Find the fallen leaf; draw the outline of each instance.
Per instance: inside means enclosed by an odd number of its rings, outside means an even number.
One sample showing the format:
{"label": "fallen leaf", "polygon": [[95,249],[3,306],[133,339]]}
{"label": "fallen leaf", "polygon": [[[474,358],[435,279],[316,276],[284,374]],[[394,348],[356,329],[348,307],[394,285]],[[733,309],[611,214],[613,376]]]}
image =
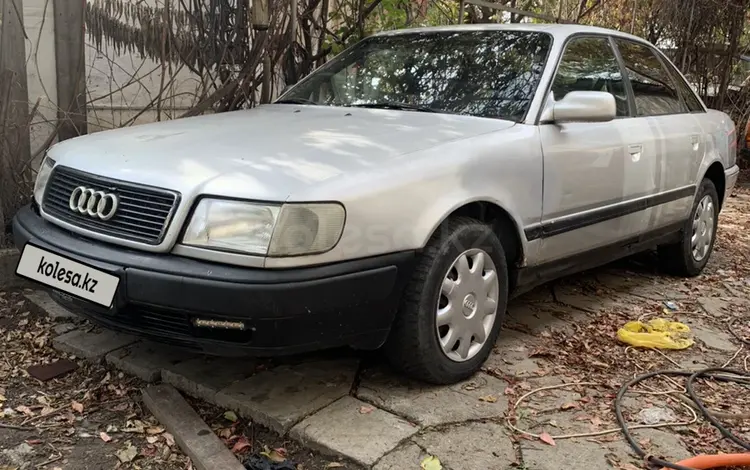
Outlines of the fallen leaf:
{"label": "fallen leaf", "polygon": [[326,465],[325,469],[338,468],[343,468],[344,466],[342,463],[338,462],[330,462],[330,463]]}
{"label": "fallen leaf", "polygon": [[155,444],[159,439],[160,438],[156,435],[150,435],[146,437],[146,441],[150,444]]}
{"label": "fallen leaf", "polygon": [[227,420],[231,422],[235,422],[238,421],[238,417],[235,412],[231,411],[226,411],[223,415],[223,417]]}
{"label": "fallen leaf", "polygon": [[107,442],[109,442],[113,439],[105,432],[100,432],[100,434],[99,434],[102,441]]}
{"label": "fallen leaf", "polygon": [[34,414],[32,410],[28,407],[24,405],[19,405],[19,406],[15,408],[15,410],[27,416],[34,416]]}
{"label": "fallen leaf", "polygon": [[30,440],[26,440],[25,442],[30,445],[37,445],[42,444],[43,441],[39,439],[28,439]]}
{"label": "fallen leaf", "polygon": [[116,456],[122,463],[126,463],[130,462],[134,460],[138,453],[138,449],[128,441],[123,449],[116,452]]}
{"label": "fallen leaf", "polygon": [[361,414],[368,414],[374,411],[374,407],[365,405],[364,405],[360,407],[359,412]]}
{"label": "fallen leaf", "polygon": [[122,429],[123,432],[134,433],[142,434],[145,433],[146,425],[143,421],[139,420],[128,420],[125,425]]}
{"label": "fallen leaf", "polygon": [[166,442],[169,447],[174,447],[175,443],[175,441],[174,437],[171,433],[165,432],[163,435],[164,438]]}
{"label": "fallen leaf", "polygon": [[238,454],[251,447],[251,443],[248,441],[246,437],[242,436],[241,436],[234,445],[231,450],[233,454]]}
{"label": "fallen leaf", "polygon": [[559,408],[564,411],[566,410],[575,409],[579,408],[579,405],[573,402],[569,402],[564,404]]}
{"label": "fallen leaf", "polygon": [[278,463],[286,461],[286,457],[279,451],[281,449],[275,449],[271,450],[265,445],[264,451],[259,453],[273,462],[277,462]]}
{"label": "fallen leaf", "polygon": [[550,420],[549,422],[548,420],[548,424],[555,427],[559,427],[558,423],[554,420]]}
{"label": "fallen leaf", "polygon": [[154,435],[163,433],[165,430],[164,428],[160,426],[155,426],[157,427],[150,427],[146,429],[146,433],[150,435]]}
{"label": "fallen leaf", "polygon": [[552,446],[556,446],[556,444],[553,438],[548,433],[544,432],[539,436],[542,441]]}
{"label": "fallen leaf", "polygon": [[435,456],[426,456],[422,461],[420,467],[424,470],[442,470],[442,466],[440,460]]}
{"label": "fallen leaf", "polygon": [[511,387],[506,387],[504,390],[504,395],[513,395],[516,393],[514,389]]}
{"label": "fallen leaf", "polygon": [[73,401],[71,404],[71,408],[75,411],[79,413],[83,413],[84,408],[82,404],[76,401]]}
{"label": "fallen leaf", "polygon": [[620,465],[620,470],[640,470],[634,465],[629,463],[625,463]]}
{"label": "fallen leaf", "polygon": [[591,420],[592,425],[596,426],[597,427],[602,425],[603,423],[603,422],[600,418],[595,416],[596,417],[592,417]]}
{"label": "fallen leaf", "polygon": [[232,429],[230,428],[223,428],[218,431],[218,435],[222,438],[227,439],[232,435]]}
{"label": "fallen leaf", "polygon": [[498,398],[493,395],[487,395],[479,398],[480,401],[488,402],[489,403],[493,403],[497,402]]}

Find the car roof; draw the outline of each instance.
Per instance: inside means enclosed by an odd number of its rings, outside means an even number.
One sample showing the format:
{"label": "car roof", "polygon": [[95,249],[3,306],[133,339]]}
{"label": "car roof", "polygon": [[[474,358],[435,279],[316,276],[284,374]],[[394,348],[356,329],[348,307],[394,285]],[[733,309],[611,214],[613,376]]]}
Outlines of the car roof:
{"label": "car roof", "polygon": [[576,24],[532,23],[514,23],[506,24],[469,24],[442,26],[420,27],[394,30],[379,32],[374,36],[383,36],[416,33],[443,32],[482,31],[529,31],[544,32],[552,35],[556,38],[563,39],[574,34],[584,34],[586,33],[612,35],[642,42],[648,42],[641,38],[630,34],[615,30],[606,28]]}

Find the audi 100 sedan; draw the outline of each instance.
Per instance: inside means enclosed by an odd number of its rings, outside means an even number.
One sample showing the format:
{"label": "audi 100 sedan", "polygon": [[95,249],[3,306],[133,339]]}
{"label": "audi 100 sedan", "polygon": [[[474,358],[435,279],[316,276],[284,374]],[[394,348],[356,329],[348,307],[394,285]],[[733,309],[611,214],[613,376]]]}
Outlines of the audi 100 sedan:
{"label": "audi 100 sedan", "polygon": [[105,327],[220,355],[278,355],[344,346],[383,350],[394,365],[411,376],[432,383],[455,383],[478,371],[499,337],[509,297],[546,281],[656,247],[665,267],[677,275],[697,276],[707,264],[714,244],[719,213],[737,178],[735,125],[725,113],[708,109],[668,58],[646,41],[621,32],[584,26],[515,24],[455,26],[387,32],[361,40],[282,94],[275,103],[251,109],[117,129],[68,140],[50,148],[38,174],[32,203],[15,215],[14,239],[22,253],[16,273],[50,288],[55,301]]}

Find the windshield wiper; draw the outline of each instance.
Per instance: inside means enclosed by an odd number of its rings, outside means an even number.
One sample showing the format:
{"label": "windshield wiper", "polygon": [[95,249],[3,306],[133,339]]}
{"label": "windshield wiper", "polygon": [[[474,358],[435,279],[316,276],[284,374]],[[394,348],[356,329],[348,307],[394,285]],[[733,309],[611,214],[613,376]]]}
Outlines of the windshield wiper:
{"label": "windshield wiper", "polygon": [[372,103],[354,104],[350,106],[355,107],[382,109],[407,110],[422,112],[429,112],[431,113],[444,112],[444,111],[428,107],[418,105],[414,105],[406,103],[396,102],[384,102],[380,103]]}
{"label": "windshield wiper", "polygon": [[312,100],[305,98],[287,98],[289,99],[278,100],[273,103],[276,104],[300,104],[317,105],[318,103],[313,100]]}

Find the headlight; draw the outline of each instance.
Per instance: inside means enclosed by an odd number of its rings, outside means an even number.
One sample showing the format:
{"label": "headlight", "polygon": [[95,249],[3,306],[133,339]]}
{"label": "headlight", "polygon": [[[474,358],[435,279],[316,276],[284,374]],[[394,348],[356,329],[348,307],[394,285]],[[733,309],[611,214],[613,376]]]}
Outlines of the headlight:
{"label": "headlight", "polygon": [[185,232],[182,242],[187,245],[235,251],[250,254],[268,256],[291,256],[324,252],[333,248],[338,242],[343,230],[345,215],[343,205],[332,203],[308,204],[286,204],[282,206],[206,198],[200,201]]}
{"label": "headlight", "polygon": [[277,226],[272,238],[268,254],[272,256],[288,256],[319,253],[329,251],[338,243],[343,230],[345,219],[345,210],[340,204],[332,203],[325,203],[321,204],[285,204],[282,208]]}
{"label": "headlight", "polygon": [[266,255],[280,207],[245,202],[214,199],[205,198],[200,201],[195,210],[183,237],[183,243],[189,245],[243,252],[251,254]]}
{"label": "headlight", "polygon": [[41,205],[45,189],[55,163],[55,161],[46,156],[41,164],[36,178],[34,190],[34,198],[39,205]]}

